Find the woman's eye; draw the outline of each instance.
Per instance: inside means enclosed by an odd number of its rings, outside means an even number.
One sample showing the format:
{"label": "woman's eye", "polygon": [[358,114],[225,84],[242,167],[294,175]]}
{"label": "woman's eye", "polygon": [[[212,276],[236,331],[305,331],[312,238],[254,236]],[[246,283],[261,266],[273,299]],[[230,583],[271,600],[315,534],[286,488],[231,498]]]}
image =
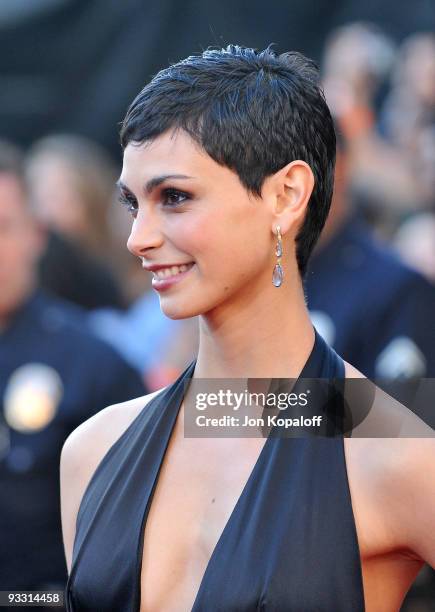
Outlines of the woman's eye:
{"label": "woman's eye", "polygon": [[189,199],[189,195],[187,193],[171,188],[167,188],[162,191],[162,202],[166,205],[171,206],[175,206],[181,204],[188,199]]}
{"label": "woman's eye", "polygon": [[138,209],[137,203],[135,199],[128,195],[123,193],[120,193],[118,198],[120,203],[127,208],[127,211],[131,214],[133,218],[136,218]]}
{"label": "woman's eye", "polygon": [[[174,208],[190,198],[189,194],[180,191],[173,188],[167,188],[162,190],[160,198],[164,206],[166,206]],[[128,193],[120,192],[118,196],[118,199],[121,204],[126,207],[127,211],[131,214],[133,218],[137,218],[138,208],[137,199]]]}

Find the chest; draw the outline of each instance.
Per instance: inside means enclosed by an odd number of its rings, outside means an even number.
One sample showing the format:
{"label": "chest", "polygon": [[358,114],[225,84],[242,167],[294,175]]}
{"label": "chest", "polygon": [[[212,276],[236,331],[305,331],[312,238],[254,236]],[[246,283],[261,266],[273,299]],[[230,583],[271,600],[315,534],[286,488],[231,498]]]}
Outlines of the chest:
{"label": "chest", "polygon": [[264,439],[233,440],[229,439],[195,439],[183,438],[176,430],[165,456],[149,506],[144,530],[141,569],[141,612],[191,610],[205,573],[214,551],[235,510],[265,443]]}

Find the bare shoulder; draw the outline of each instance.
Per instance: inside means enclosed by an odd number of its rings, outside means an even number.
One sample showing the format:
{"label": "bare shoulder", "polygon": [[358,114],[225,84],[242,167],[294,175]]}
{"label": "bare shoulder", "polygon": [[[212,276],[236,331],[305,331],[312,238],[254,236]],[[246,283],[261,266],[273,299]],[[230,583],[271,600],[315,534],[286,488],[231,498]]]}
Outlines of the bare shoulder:
{"label": "bare shoulder", "polygon": [[348,401],[348,406],[352,409],[354,420],[353,437],[370,438],[435,438],[435,431],[418,416],[367,378],[351,364],[344,362],[346,379],[356,379],[354,383],[346,385],[345,397]]}
{"label": "bare shoulder", "polygon": [[[149,402],[153,398],[164,390],[160,388],[158,391],[124,402],[109,406],[100,411],[79,425],[68,437],[63,445],[61,458],[63,462],[77,458],[81,466],[83,462],[83,451],[86,450],[86,462],[92,462],[101,458],[101,453],[105,453],[116,441],[139,413]],[[84,445],[89,447],[84,450]]]}
{"label": "bare shoulder", "polygon": [[102,459],[111,447],[125,431],[132,422],[153,398],[166,388],[162,388],[152,393],[124,402],[106,407],[85,421],[72,432],[63,444],[60,461],[60,479],[61,501],[62,529],[68,572],[71,567],[72,552],[75,535],[75,524],[78,510],[84,493],[94,473]]}
{"label": "bare shoulder", "polygon": [[[365,457],[364,463],[385,473],[385,469],[389,468],[387,473],[389,476],[392,470],[404,476],[409,475],[423,463],[431,459],[434,465],[435,439],[435,431],[409,409],[386,393],[369,380],[359,370],[345,361],[346,377],[365,381],[370,389],[370,410],[364,413],[365,419],[364,423],[357,423],[352,432],[352,446],[361,450]],[[352,403],[352,392],[348,403]]]}
{"label": "bare shoulder", "polygon": [[[373,406],[366,420],[372,422],[367,426],[369,434],[365,436],[363,426],[355,428],[351,438],[344,440],[350,480],[353,484],[353,497],[359,501],[370,521],[371,528],[376,525],[385,538],[385,543],[406,551],[433,566],[435,562],[435,432],[412,412],[374,385]],[[366,378],[357,369],[345,362],[347,378]],[[387,435],[381,435],[384,429]]]}

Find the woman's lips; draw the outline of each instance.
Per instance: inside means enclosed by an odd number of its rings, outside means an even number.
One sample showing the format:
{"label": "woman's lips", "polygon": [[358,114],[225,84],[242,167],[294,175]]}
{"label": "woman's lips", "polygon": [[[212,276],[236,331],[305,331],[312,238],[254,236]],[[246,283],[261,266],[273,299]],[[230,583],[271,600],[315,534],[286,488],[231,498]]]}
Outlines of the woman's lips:
{"label": "woman's lips", "polygon": [[188,275],[195,264],[192,262],[187,270],[168,277],[163,278],[159,278],[153,275],[152,282],[152,287],[158,291],[163,291],[167,289],[181,281],[187,275]]}

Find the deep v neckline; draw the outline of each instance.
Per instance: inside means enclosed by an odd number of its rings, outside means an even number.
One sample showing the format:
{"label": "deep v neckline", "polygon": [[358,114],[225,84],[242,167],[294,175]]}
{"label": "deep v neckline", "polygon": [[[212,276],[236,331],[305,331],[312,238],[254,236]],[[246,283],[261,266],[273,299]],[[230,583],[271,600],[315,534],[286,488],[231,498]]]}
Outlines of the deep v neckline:
{"label": "deep v neckline", "polygon": [[[181,407],[186,389],[185,384],[180,384],[176,399],[176,407],[171,417],[166,440],[160,460],[159,466],[154,478],[153,483],[145,508],[140,526],[140,544],[136,563],[137,573],[137,599],[136,604],[133,608],[135,612],[140,612],[142,591],[141,582],[143,559],[144,537],[147,522],[162,467]],[[200,597],[208,574],[229,529],[251,485],[262,465],[267,450],[271,443],[271,433],[274,429],[272,427],[248,477],[222,530],[207,562],[195,597],[190,611],[193,612],[200,601]],[[309,370],[310,363],[319,345],[319,340],[314,326],[315,336],[314,343],[307,359],[297,379],[314,375]],[[188,368],[183,377],[183,382],[191,377],[196,365],[196,358]]]}

